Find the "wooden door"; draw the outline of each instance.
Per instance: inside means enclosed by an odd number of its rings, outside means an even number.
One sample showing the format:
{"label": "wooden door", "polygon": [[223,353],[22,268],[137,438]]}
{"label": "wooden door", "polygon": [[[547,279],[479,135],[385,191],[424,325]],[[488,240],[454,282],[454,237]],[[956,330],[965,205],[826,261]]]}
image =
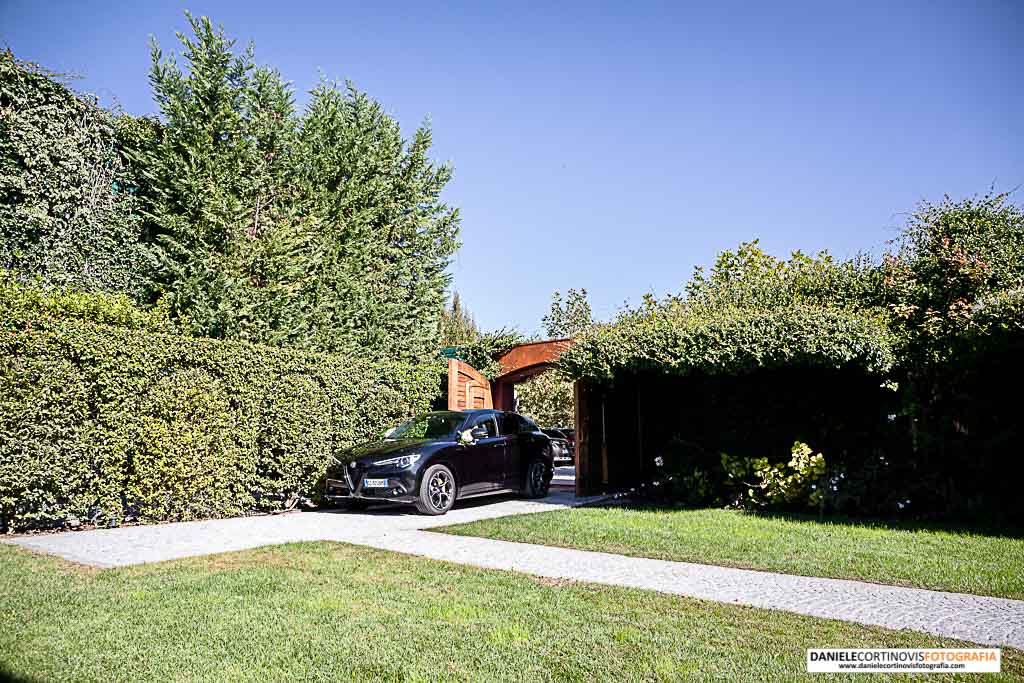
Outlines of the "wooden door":
{"label": "wooden door", "polygon": [[490,382],[474,368],[462,361],[454,359],[448,359],[448,409],[453,410],[482,409],[491,409],[493,405]]}

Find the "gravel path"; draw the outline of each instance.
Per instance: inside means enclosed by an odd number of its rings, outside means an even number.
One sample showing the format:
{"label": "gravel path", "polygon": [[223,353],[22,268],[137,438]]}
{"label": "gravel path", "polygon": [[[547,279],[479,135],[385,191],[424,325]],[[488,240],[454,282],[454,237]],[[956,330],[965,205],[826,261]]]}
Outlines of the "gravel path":
{"label": "gravel path", "polygon": [[904,628],[981,643],[1024,648],[1024,601],[887,586],[856,581],[806,577],[736,569],[433,533],[430,528],[502,516],[545,511],[581,504],[571,493],[554,493],[540,502],[501,498],[463,504],[443,517],[423,517],[404,510],[381,510],[362,513],[319,512],[73,532],[8,538],[4,541],[90,565],[108,567],[129,565],[299,541],[329,540],[351,543],[481,567],[524,572],[534,575],[632,587],[716,601],[742,604],[898,629]]}

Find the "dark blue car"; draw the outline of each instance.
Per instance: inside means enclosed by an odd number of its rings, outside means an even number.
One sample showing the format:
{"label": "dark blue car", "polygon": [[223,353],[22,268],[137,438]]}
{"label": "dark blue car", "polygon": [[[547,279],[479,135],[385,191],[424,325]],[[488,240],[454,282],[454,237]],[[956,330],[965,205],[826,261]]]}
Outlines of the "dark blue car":
{"label": "dark blue car", "polygon": [[544,497],[547,493],[553,473],[553,455],[551,441],[532,420],[512,412],[488,410],[430,412],[420,415],[389,431],[381,441],[361,445],[335,457],[327,472],[325,496],[328,503],[355,507],[371,502],[391,502],[415,505],[421,513],[435,515],[445,514],[456,500],[499,493],[518,492],[531,497]]}

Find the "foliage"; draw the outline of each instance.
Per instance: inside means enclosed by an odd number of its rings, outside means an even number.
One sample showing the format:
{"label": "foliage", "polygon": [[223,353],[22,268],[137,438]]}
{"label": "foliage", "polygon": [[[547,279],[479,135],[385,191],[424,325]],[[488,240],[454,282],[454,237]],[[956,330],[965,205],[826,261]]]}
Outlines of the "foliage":
{"label": "foliage", "polygon": [[39,280],[26,282],[27,278],[20,278],[8,271],[0,270],[0,299],[8,309],[6,315],[16,317],[34,316],[58,318],[72,318],[132,329],[159,331],[173,333],[178,331],[165,306],[160,303],[148,309],[141,309],[125,295],[118,293],[84,292],[67,289],[45,289]]}
{"label": "foliage", "polygon": [[471,313],[463,307],[459,293],[454,291],[451,302],[451,307],[443,309],[440,321],[440,335],[442,347],[457,347],[472,344],[480,337],[480,332]]}
{"label": "foliage", "polygon": [[40,278],[43,284],[89,291],[120,292],[135,300],[143,294],[145,264],[139,241],[143,231],[141,204],[133,171],[122,153],[126,132],[134,125],[130,117],[116,115],[99,107],[94,99],[77,96],[58,76],[35,64],[19,60],[8,50],[0,52],[0,267]]}
{"label": "foliage", "polygon": [[114,327],[7,303],[8,287],[0,311],[0,524],[7,531],[84,522],[110,526],[129,520],[156,521],[219,517],[280,508],[300,496],[312,496],[333,452],[380,434],[399,420],[425,408],[436,389],[431,369],[410,364],[275,349],[245,343],[186,338],[144,328]]}
{"label": "foliage", "polygon": [[884,374],[893,364],[890,335],[879,313],[859,299],[857,293],[871,290],[871,269],[855,261],[837,263],[826,252],[813,259],[797,252],[786,262],[763,253],[754,242],[741,245],[737,252],[724,251],[708,275],[698,267],[683,296],[673,296],[661,301],[648,297],[639,309],[624,311],[612,325],[594,325],[563,355],[560,364],[570,377],[609,381],[617,371],[661,370],[675,375],[747,373],[756,369],[800,366],[829,368],[858,367],[869,373]]}
{"label": "foliage", "polygon": [[505,328],[489,332],[482,333],[472,342],[458,347],[456,351],[456,357],[467,363],[482,374],[488,379],[493,379],[500,374],[500,366],[497,359],[511,348],[518,345],[532,341],[517,330]]}
{"label": "foliage", "polygon": [[732,456],[726,453],[720,453],[722,469],[725,475],[725,488],[731,491],[730,507],[750,509],[798,510],[806,508],[823,512],[827,502],[831,502],[830,490],[828,486],[826,461],[821,453],[815,453],[807,444],[797,441],[792,445],[790,461],[783,463],[773,463],[766,457],[748,458]]}
{"label": "foliage", "polygon": [[910,493],[942,514],[962,516],[1020,516],[1019,507],[1008,503],[1016,494],[1016,484],[1024,474],[1024,462],[1018,457],[1024,437],[1016,403],[1005,398],[1017,393],[1024,374],[1024,209],[1010,203],[1006,193],[956,201],[948,198],[937,204],[923,203],[910,218],[898,242],[898,250],[884,259],[882,294],[898,346],[896,377],[902,388],[903,416],[913,427],[913,462],[918,465],[920,485]]}
{"label": "foliage", "polygon": [[1008,194],[989,195],[957,201],[947,198],[937,204],[923,203],[910,218],[900,237],[896,253],[887,255],[883,263],[883,296],[891,315],[893,327],[901,344],[902,365],[927,373],[956,362],[959,355],[973,352],[973,343],[988,335],[1024,329],[1024,320],[1021,316],[1021,294],[1024,290],[1024,210],[1008,202]]}
{"label": "foliage", "polygon": [[570,288],[567,292],[564,303],[560,292],[554,292],[549,312],[542,319],[548,339],[559,339],[576,337],[588,329],[593,323],[592,311],[588,301],[586,288],[578,290]]}
{"label": "foliage", "polygon": [[826,475],[826,464],[823,454],[816,453],[806,444],[795,442],[792,449],[792,458],[784,465],[771,465],[767,458],[758,458],[751,464],[758,481],[756,490],[752,487],[748,489],[748,494],[752,501],[764,507],[789,508],[802,506],[815,509],[822,505],[824,492],[822,485]]}
{"label": "foliage", "polygon": [[[684,297],[668,297],[664,305],[669,308],[683,307],[690,311],[706,312],[739,308],[744,309],[771,310],[799,305],[805,305],[863,310],[876,306],[879,273],[868,257],[863,255],[844,261],[838,261],[825,250],[813,258],[800,251],[793,252],[788,260],[782,260],[765,253],[755,241],[740,244],[736,251],[726,250],[719,254],[709,274],[699,265],[686,285]],[[648,306],[655,302],[648,300]]]}
{"label": "foliage", "polygon": [[855,368],[879,375],[891,368],[893,356],[886,327],[877,319],[845,310],[805,306],[774,310],[722,309],[712,315],[660,309],[649,313],[626,315],[616,325],[596,327],[561,356],[560,364],[571,377],[609,381],[619,370],[640,371],[655,370],[681,376],[697,373],[716,374],[744,374],[755,370],[786,367]]}
{"label": "foliage", "polygon": [[557,370],[548,370],[515,386],[518,412],[528,416],[543,427],[574,427],[574,403],[573,384]]}
{"label": "foliage", "polygon": [[432,138],[428,127],[419,128],[410,142],[403,141],[398,124],[379,104],[349,84],[344,89],[325,81],[315,88],[303,114],[296,114],[292,87],[273,69],[254,66],[252,47],[236,52],[233,41],[207,19],[188,16],[193,36],[180,35],[187,71],[153,44],[150,78],[163,121],[155,137],[140,136],[135,159],[146,171],[146,191],[153,225],[149,251],[155,264],[154,292],[167,298],[173,315],[184,320],[193,334],[344,353],[368,352],[381,357],[422,358],[437,348],[439,317],[449,276],[444,272],[457,244],[458,213],[438,199],[453,172],[448,165],[434,165],[427,157]]}

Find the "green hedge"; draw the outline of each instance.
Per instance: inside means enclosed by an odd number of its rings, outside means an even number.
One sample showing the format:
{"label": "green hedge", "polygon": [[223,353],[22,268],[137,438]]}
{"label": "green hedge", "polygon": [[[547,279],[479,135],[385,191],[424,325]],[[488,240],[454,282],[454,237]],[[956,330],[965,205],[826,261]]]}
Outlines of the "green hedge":
{"label": "green hedge", "polygon": [[0,269],[0,302],[4,310],[1,314],[5,320],[44,318],[85,320],[125,328],[170,333],[175,333],[179,331],[169,316],[164,300],[151,309],[141,309],[124,294],[118,293],[77,291],[66,287],[47,286],[37,277],[22,275],[13,271]]}
{"label": "green hedge", "polygon": [[314,495],[331,453],[379,434],[406,415],[425,409],[436,392],[436,378],[430,368],[268,348],[249,344],[182,337],[150,330],[128,329],[21,308],[0,299],[0,525],[5,532],[80,523],[115,525],[127,521],[185,520],[228,516],[281,508],[292,495]]}
{"label": "green hedge", "polygon": [[651,370],[681,376],[699,373],[710,375],[742,374],[761,369],[815,367],[830,369],[857,368],[872,374],[883,374],[891,368],[894,359],[888,330],[883,323],[867,314],[843,309],[798,305],[769,311],[733,308],[697,313],[683,309],[674,312],[661,310],[638,312],[624,316],[616,324],[596,327],[581,337],[560,357],[560,366],[572,377],[608,382],[620,371],[638,372]]}

